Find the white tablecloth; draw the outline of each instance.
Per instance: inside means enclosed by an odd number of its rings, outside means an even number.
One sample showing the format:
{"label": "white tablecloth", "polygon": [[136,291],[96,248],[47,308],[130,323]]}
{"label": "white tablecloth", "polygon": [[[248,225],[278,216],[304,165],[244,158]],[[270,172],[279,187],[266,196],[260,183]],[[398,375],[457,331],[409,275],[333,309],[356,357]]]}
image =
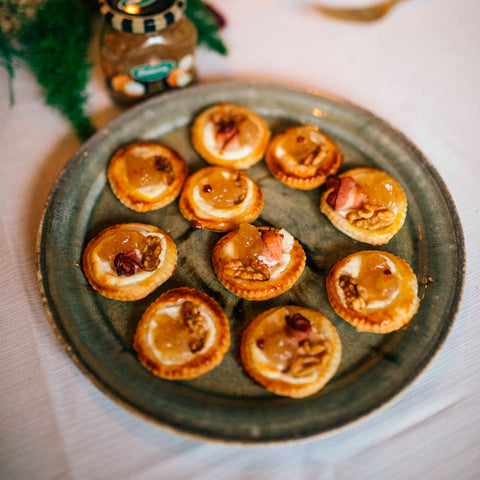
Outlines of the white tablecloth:
{"label": "white tablecloth", "polygon": [[[313,12],[308,1],[265,0],[215,1],[229,19],[223,34],[231,52],[227,59],[201,48],[197,54],[201,80],[242,79],[268,81],[299,88],[313,88],[343,97],[378,114],[402,131],[423,151],[443,177],[454,198],[464,227],[468,262],[465,292],[459,315],[444,346],[423,374],[396,401],[359,423],[328,436],[308,442],[267,447],[223,445],[192,440],[150,424],[121,408],[95,388],[70,361],[53,333],[43,309],[36,278],[34,256],[37,229],[49,190],[63,167],[81,145],[67,122],[43,104],[41,93],[31,74],[18,69],[15,86],[17,100],[13,109],[8,107],[6,75],[0,73],[0,427],[0,479],[42,478],[209,479],[480,479],[480,333],[478,317],[479,298],[480,112],[480,2],[476,0],[410,0],[400,4],[384,20],[371,24],[338,23]],[[97,67],[91,78],[89,108],[98,128],[120,113],[106,96]]]}

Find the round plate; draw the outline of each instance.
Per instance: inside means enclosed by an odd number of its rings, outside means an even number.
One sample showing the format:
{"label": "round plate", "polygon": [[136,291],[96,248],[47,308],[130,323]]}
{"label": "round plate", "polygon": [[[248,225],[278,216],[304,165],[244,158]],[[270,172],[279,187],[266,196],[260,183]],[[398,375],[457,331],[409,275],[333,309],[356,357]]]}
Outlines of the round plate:
{"label": "round plate", "polygon": [[[443,342],[454,320],[462,293],[464,277],[464,251],[462,231],[453,202],[441,178],[415,146],[400,133],[369,112],[341,100],[269,85],[247,84],[211,84],[167,94],[135,107],[93,136],[66,167],[50,194],[39,236],[37,268],[51,323],[67,352],[86,375],[109,396],[140,415],[178,431],[204,438],[240,442],[272,442],[298,439],[326,433],[366,415],[392,399],[422,371]],[[140,139],[162,142],[178,151],[188,161],[190,173],[206,165],[191,147],[189,128],[195,116],[206,107],[219,102],[239,103],[253,109],[267,121],[273,134],[302,123],[316,125],[337,143],[346,157],[341,172],[353,167],[370,166],[387,171],[402,185],[408,200],[407,220],[399,233],[381,249],[402,257],[411,265],[419,281],[420,310],[408,326],[390,335],[359,333],[335,314],[329,304],[325,287],[326,274],[335,262],[351,253],[373,247],[353,241],[335,229],[319,210],[321,188],[308,192],[290,189],[274,179],[262,162],[247,170],[264,191],[265,206],[256,224],[285,228],[300,241],[307,255],[307,267],[293,289],[268,302],[248,302],[227,292],[214,275],[209,256],[213,245],[222,234],[192,229],[178,211],[177,202],[154,212],[139,214],[124,207],[113,194],[106,179],[106,166],[117,149]],[[286,303],[317,309],[335,324],[343,345],[343,357],[337,374],[318,394],[299,400],[275,396],[252,381],[244,372],[239,361],[240,334],[249,320],[261,311]],[[140,364],[132,347],[136,325],[147,306],[167,289],[183,286],[201,289],[219,302],[230,321],[232,344],[222,364],[204,376],[188,381],[168,381],[155,377]],[[80,268],[82,252],[88,241],[106,227],[122,222],[148,222],[168,232],[177,244],[180,259],[174,275],[162,287],[140,302],[121,302],[102,297],[90,288]]]}

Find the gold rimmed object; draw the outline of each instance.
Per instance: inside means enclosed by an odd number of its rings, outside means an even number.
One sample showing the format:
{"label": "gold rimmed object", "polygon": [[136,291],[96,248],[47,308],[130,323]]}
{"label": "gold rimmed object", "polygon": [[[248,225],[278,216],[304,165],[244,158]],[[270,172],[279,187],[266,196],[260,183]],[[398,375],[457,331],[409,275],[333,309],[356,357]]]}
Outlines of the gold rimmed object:
{"label": "gold rimmed object", "polygon": [[403,1],[404,0],[387,0],[376,4],[363,7],[335,7],[319,4],[315,4],[315,9],[326,17],[332,18],[338,20],[354,22],[372,22],[380,19],[388,13],[394,6]]}

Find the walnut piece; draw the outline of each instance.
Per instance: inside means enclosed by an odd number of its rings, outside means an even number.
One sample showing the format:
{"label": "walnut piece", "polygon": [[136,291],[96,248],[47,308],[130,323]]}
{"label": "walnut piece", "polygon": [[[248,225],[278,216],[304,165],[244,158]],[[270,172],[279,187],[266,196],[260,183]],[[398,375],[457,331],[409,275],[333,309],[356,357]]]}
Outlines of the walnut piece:
{"label": "walnut piece", "polygon": [[362,311],[367,307],[367,303],[364,296],[366,296],[366,292],[364,288],[356,284],[352,277],[346,275],[342,275],[339,279],[339,285],[342,289],[344,293],[347,305],[357,311]]}
{"label": "walnut piece", "polygon": [[245,280],[249,280],[266,281],[270,279],[270,274],[268,266],[266,264],[262,263],[256,259],[247,260],[239,259],[232,259],[225,264],[224,269],[224,274],[228,276]]}
{"label": "walnut piece", "polygon": [[248,191],[248,184],[246,178],[239,171],[235,180],[235,184],[239,187],[240,191],[239,192],[234,200],[234,204],[237,205],[243,202],[245,199],[247,195]]}
{"label": "walnut piece", "polygon": [[145,238],[145,244],[143,248],[141,253],[142,257],[142,266],[144,270],[148,271],[152,271],[156,269],[160,263],[160,255],[162,251],[161,241],[157,236],[150,235]]}
{"label": "walnut piece", "polygon": [[286,369],[286,373],[296,378],[301,377],[308,376],[322,364],[322,358],[328,351],[328,344],[324,341],[320,341],[315,343],[311,343],[307,339],[299,345],[297,355],[292,362]]}
{"label": "walnut piece", "polygon": [[365,204],[359,208],[348,213],[346,218],[349,223],[356,227],[366,229],[373,230],[385,228],[393,223],[395,216],[393,211],[385,207],[377,205]]}
{"label": "walnut piece", "polygon": [[204,320],[197,306],[193,302],[185,301],[182,305],[182,314],[184,323],[190,333],[189,347],[193,354],[195,353],[203,348],[207,332]]}

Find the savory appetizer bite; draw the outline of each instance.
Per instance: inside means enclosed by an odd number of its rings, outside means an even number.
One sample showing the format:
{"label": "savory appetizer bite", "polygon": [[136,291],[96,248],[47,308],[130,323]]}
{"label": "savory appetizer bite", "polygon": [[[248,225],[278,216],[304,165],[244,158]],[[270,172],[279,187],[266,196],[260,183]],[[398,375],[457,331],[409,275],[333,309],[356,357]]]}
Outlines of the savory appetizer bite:
{"label": "savory appetizer bite", "polygon": [[210,164],[233,167],[239,169],[244,169],[248,168],[257,162],[263,157],[269,140],[270,134],[268,127],[262,119],[252,111],[240,105],[226,104],[219,104],[209,108],[201,113],[195,120],[192,129],[192,143],[197,152]]}
{"label": "savory appetizer bite", "polygon": [[241,224],[239,228],[229,233],[220,239],[215,246],[212,253],[212,261],[215,272],[223,286],[236,296],[249,300],[260,301],[276,297],[288,290],[293,286],[303,272],[306,258],[303,249],[290,233],[283,229],[263,227],[258,227],[248,224]]}
{"label": "savory appetizer bite", "polygon": [[343,156],[339,149],[332,141],[313,126],[296,126],[288,129],[284,132],[275,136],[272,140],[268,148],[265,159],[267,166],[271,172],[279,181],[292,188],[304,190],[313,189],[323,184],[329,175],[335,175],[343,161]]}
{"label": "savory appetizer bite", "polygon": [[137,352],[140,362],[155,375],[171,380],[190,379],[204,374],[220,364],[230,345],[230,335],[228,319],[215,301],[204,293],[190,288],[178,288],[166,292],[148,307],[138,325],[134,339],[134,348]]}
{"label": "savory appetizer bite", "polygon": [[336,313],[359,331],[385,334],[399,329],[408,324],[418,310],[419,304],[417,280],[415,275],[407,263],[402,259],[390,253],[375,250],[357,252],[339,261],[330,271],[327,278],[327,291],[329,300]]}
{"label": "savory appetizer bite", "polygon": [[250,176],[239,170],[228,167],[212,166],[198,171],[186,180],[179,202],[179,208],[181,213],[191,224],[195,228],[200,228],[218,231],[227,231],[231,230],[240,224],[253,222],[260,215],[263,205],[263,195],[259,186]]}
{"label": "savory appetizer bite", "polygon": [[297,398],[309,396],[319,391],[335,374],[341,359],[341,342],[334,326],[319,312],[306,308],[294,306],[274,307],[254,318],[243,334],[241,346],[241,357],[244,368],[257,382],[275,394]]}
{"label": "savory appetizer bite", "polygon": [[139,141],[117,151],[111,160],[107,172],[110,185],[117,198],[127,207],[141,213],[161,208],[172,202],[179,194],[188,173],[187,163],[175,151],[161,144],[145,141]]}
{"label": "savory appetizer bite", "polygon": [[405,221],[407,209],[407,201],[403,189],[391,176],[382,171],[370,168],[357,168],[346,172],[336,177],[329,177],[326,184],[326,188],[321,200],[321,211],[327,216],[334,226],[346,235],[356,240],[373,245],[379,245],[387,243],[400,229]]}
{"label": "savory appetizer bite", "polygon": [[177,252],[175,244],[171,237],[155,226],[137,223],[115,225],[108,228],[92,239],[88,244],[83,255],[83,270],[86,277],[91,286],[102,295],[117,300],[134,301],[145,297],[170,278],[175,269],[177,260]]}

